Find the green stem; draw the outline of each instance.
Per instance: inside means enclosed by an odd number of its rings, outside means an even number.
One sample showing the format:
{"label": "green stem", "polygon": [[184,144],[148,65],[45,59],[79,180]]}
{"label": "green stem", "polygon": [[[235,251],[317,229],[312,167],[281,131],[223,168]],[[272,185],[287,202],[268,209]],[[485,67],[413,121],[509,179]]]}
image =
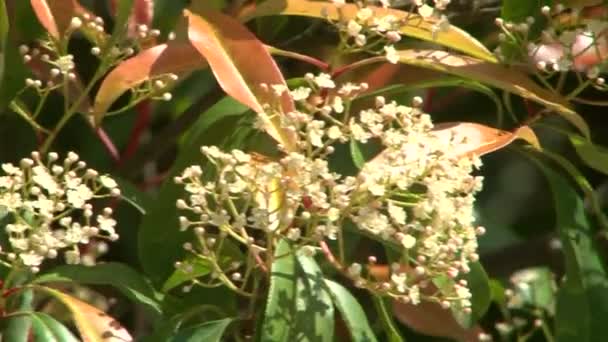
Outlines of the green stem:
{"label": "green stem", "polygon": [[387,308],[384,300],[381,296],[373,295],[373,301],[377,312],[380,317],[382,324],[387,336],[387,341],[392,342],[404,342],[403,338],[400,334]]}

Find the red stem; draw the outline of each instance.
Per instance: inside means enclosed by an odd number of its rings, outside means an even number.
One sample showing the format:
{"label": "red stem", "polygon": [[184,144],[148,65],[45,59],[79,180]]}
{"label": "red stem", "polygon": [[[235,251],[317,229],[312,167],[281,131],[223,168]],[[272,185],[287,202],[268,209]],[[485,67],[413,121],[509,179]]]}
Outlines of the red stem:
{"label": "red stem", "polygon": [[433,107],[433,100],[436,94],[436,90],[435,88],[431,88],[426,91],[425,101],[424,99],[423,111],[426,113],[430,113],[432,111]]}
{"label": "red stem", "polygon": [[106,149],[113,160],[115,162],[119,162],[120,158],[120,154],[114,143],[106,132],[102,127],[95,128],[95,132],[98,137]]}
{"label": "red stem", "polygon": [[118,162],[118,166],[120,166],[134,155],[138,148],[140,143],[141,137],[148,127],[150,123],[151,117],[151,108],[150,103],[147,99],[136,106],[136,110],[138,114],[133,128],[130,135],[130,139],[119,161]]}

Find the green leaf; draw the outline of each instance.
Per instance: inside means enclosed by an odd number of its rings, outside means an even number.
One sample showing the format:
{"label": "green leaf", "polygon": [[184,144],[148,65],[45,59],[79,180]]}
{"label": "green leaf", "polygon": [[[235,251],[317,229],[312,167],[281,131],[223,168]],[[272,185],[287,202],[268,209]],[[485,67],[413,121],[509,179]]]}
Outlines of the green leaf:
{"label": "green leaf", "polygon": [[212,267],[211,263],[206,260],[199,258],[195,257],[191,257],[183,261],[184,265],[188,266],[192,268],[192,272],[186,272],[179,268],[174,271],[174,272],[165,283],[162,288],[162,292],[166,292],[184,283],[199,277],[209,274],[211,271]]}
{"label": "green leaf", "polygon": [[471,271],[469,273],[465,274],[463,278],[468,281],[469,288],[472,294],[471,303],[472,313],[462,323],[466,323],[462,326],[469,327],[482,318],[487,311],[491,303],[492,295],[489,278],[483,267],[478,261],[474,263],[470,263],[470,267]]}
{"label": "green leaf", "polygon": [[338,309],[349,330],[350,335],[353,342],[373,342],[377,341],[376,337],[373,332],[370,326],[364,310],[353,295],[348,290],[338,283],[326,279],[325,283],[332,297],[334,303]]}
{"label": "green leaf", "polygon": [[550,313],[554,313],[555,305],[555,300],[556,286],[553,274],[549,268],[545,267],[536,267],[517,271],[509,278],[514,285],[514,293],[509,302],[511,307],[522,308],[526,307],[540,308],[546,310]]}
{"label": "green leaf", "polygon": [[559,154],[544,150],[543,155],[550,158],[569,174],[585,195],[588,202],[600,225],[604,229],[608,229],[608,219],[603,211],[600,201],[595,191],[589,182],[581,172],[570,161]]}
{"label": "green leaf", "polygon": [[505,0],[502,2],[501,17],[507,21],[520,22],[525,21],[527,17],[533,17],[535,18],[541,16],[541,8],[546,5],[552,6],[554,1],[550,0]]}
{"label": "green leaf", "polygon": [[366,160],[360,147],[358,142],[355,140],[351,140],[350,145],[350,150],[353,162],[358,169],[360,169],[365,165],[366,161]]}
{"label": "green leaf", "polygon": [[121,191],[121,199],[128,203],[143,215],[145,215],[147,210],[151,205],[152,199],[148,194],[140,190],[131,182],[121,178],[113,176],[112,178],[117,182],[118,186]]}
{"label": "green leaf", "polygon": [[120,40],[125,34],[127,32],[129,17],[131,14],[133,8],[134,0],[120,0],[117,7],[112,35],[112,37],[110,40],[112,43]]}
{"label": "green leaf", "polygon": [[46,313],[41,312],[37,312],[29,316],[32,318],[32,329],[35,341],[54,342],[76,342],[78,341],[74,335],[62,324]]}
{"label": "green leaf", "polygon": [[179,231],[178,214],[175,205],[176,200],[183,195],[183,188],[173,183],[173,177],[182,172],[185,167],[194,164],[200,164],[202,158],[200,147],[204,145],[226,145],[235,148],[245,139],[247,134],[251,132],[251,127],[238,127],[239,120],[249,109],[230,98],[226,98],[217,103],[200,117],[192,126],[185,139],[180,149],[167,181],[162,186],[158,195],[158,200],[154,201],[147,214],[143,218],[139,231],[139,241],[138,245],[141,264],[144,270],[159,288],[175,270],[174,263],[183,259],[183,243],[189,240],[192,232],[184,233]]}
{"label": "green leaf", "polygon": [[296,262],[294,252],[289,244],[286,240],[281,240],[278,244],[274,255],[275,259],[271,268],[271,279],[270,284],[264,317],[264,322],[261,341],[286,342],[292,340],[292,335],[296,320],[296,270],[295,266]]}
{"label": "green leaf", "polygon": [[387,338],[387,341],[392,342],[405,342],[399,331],[386,304],[387,300],[377,295],[373,295],[373,300],[376,310],[377,314],[378,314]]}
{"label": "green leaf", "polygon": [[55,337],[56,336],[59,342],[78,342],[78,341],[71,331],[61,323],[49,315],[43,312],[36,312],[35,315],[52,333]]}
{"label": "green leaf", "polygon": [[109,285],[114,287],[121,291],[128,298],[144,305],[156,312],[160,314],[161,310],[155,291],[145,278],[144,278],[136,271],[124,264],[111,262],[112,263],[101,263],[94,266],[70,265],[59,266],[49,271],[35,279],[33,283],[64,282],[74,282],[82,284],[99,285]]}
{"label": "green leaf", "polygon": [[553,194],[558,229],[563,248],[566,270],[565,281],[558,292],[555,319],[556,341],[560,342],[569,341],[603,341],[608,334],[608,328],[603,319],[608,316],[608,282],[602,261],[593,244],[593,234],[584,211],[583,202],[567,181],[561,176],[535,160],[538,165],[545,175]]}
{"label": "green leaf", "polygon": [[220,320],[212,321],[200,324],[183,330],[178,333],[179,334],[168,341],[171,342],[197,342],[201,341],[208,342],[216,342],[225,341],[222,338],[228,325],[234,320],[230,318]]}
{"label": "green leaf", "polygon": [[574,147],[577,153],[586,165],[601,173],[608,175],[608,149],[602,146],[594,144],[590,141],[576,134],[568,134],[568,138]]}
{"label": "green leaf", "polygon": [[324,276],[315,260],[301,249],[297,253],[298,278],[296,292],[296,320],[295,335],[300,340],[315,342],[329,342],[334,341],[334,309],[331,296],[324,284]]}
{"label": "green leaf", "polygon": [[[18,315],[20,316],[10,317],[6,323],[6,327],[2,330],[2,336],[3,340],[14,342],[28,342],[28,334],[33,321],[29,315]],[[10,297],[11,300],[9,304],[15,303],[14,311],[19,311],[28,312],[32,310],[33,295],[33,291],[27,289],[16,295]]]}

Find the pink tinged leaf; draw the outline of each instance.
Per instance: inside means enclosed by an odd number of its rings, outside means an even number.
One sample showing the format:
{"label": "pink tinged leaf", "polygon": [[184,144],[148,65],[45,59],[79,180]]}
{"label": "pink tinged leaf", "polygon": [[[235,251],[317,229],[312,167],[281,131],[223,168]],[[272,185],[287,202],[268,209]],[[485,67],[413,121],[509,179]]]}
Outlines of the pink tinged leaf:
{"label": "pink tinged leaf", "polygon": [[[277,102],[275,95],[261,85],[287,85],[278,67],[265,47],[246,27],[234,19],[219,12],[210,10],[202,11],[198,15],[186,10],[184,13],[188,22],[188,38],[201,55],[206,58],[219,84],[226,93],[252,109],[260,115],[268,134],[278,141],[288,151],[294,151],[296,135],[282,127],[278,116],[269,116],[266,112],[265,105]],[[283,93],[279,100],[282,113],[294,111],[294,103],[287,93]]]}
{"label": "pink tinged leaf", "polygon": [[191,44],[177,42],[159,45],[143,51],[137,55],[121,63],[105,78],[96,95],[94,106],[95,121],[99,124],[107,111],[115,100],[116,100],[125,92],[156,76],[169,73],[180,74],[186,73],[198,69],[205,68],[207,64],[197,51]]}
{"label": "pink tinged leaf", "polygon": [[52,37],[56,39],[60,39],[62,35],[70,25],[71,21],[73,17],[82,15],[85,13],[91,14],[75,0],[53,0],[49,1],[45,0],[31,0],[31,5],[39,21]]}
{"label": "pink tinged leaf", "polygon": [[434,132],[436,136],[448,139],[453,138],[460,143],[455,146],[454,154],[458,156],[469,156],[474,155],[481,156],[501,149],[507,146],[517,139],[523,139],[536,149],[541,150],[540,144],[533,130],[527,126],[523,126],[512,132],[502,130],[475,123],[460,122],[458,123],[444,123],[435,125]]}
{"label": "pink tinged leaf", "polygon": [[124,342],[133,341],[133,339],[127,330],[116,320],[104,312],[91,305],[62,292],[48,287],[37,286],[36,289],[41,290],[52,296],[66,306],[70,311],[73,320],[81,336],[83,342]]}

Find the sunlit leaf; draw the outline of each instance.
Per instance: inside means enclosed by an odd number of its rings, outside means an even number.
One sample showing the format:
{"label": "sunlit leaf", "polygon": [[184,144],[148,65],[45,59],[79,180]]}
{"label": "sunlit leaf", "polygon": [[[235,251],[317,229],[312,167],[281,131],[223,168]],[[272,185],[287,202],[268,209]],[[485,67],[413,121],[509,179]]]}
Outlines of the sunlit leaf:
{"label": "sunlit leaf", "polygon": [[98,309],[93,306],[60,291],[46,287],[38,286],[34,289],[40,290],[50,295],[65,305],[70,312],[73,320],[84,342],[120,342],[133,341],[133,339],[125,328],[120,325],[115,319],[104,312]]}
{"label": "sunlit leaf", "polygon": [[541,149],[540,144],[533,130],[527,126],[523,126],[517,129],[513,132],[505,131],[475,123],[441,123],[434,126],[434,135],[448,139],[453,136],[457,141],[463,141],[455,146],[454,154],[461,156],[474,155],[481,156],[498,150],[507,146],[517,139],[523,139],[536,149]]}
{"label": "sunlit leaf", "polygon": [[296,318],[296,270],[295,266],[296,262],[294,252],[286,240],[281,240],[276,247],[275,258],[271,270],[271,280],[268,294],[261,335],[263,341],[287,342],[291,340],[292,331]]}
{"label": "sunlit leaf", "polygon": [[[490,62],[496,62],[496,57],[481,43],[466,32],[452,25],[446,32],[440,32],[434,38],[433,27],[437,23],[436,19],[425,20],[417,14],[393,9],[386,9],[372,6],[376,17],[391,14],[398,18],[407,18],[407,24],[401,27],[400,34],[428,41],[451,48]],[[252,4],[244,8],[239,15],[241,20],[246,21],[257,17],[275,15],[295,15],[334,20],[338,20],[341,14],[344,20],[354,19],[359,8],[354,4],[347,4],[338,10],[332,3],[324,1],[300,0],[267,0],[260,4]]]}
{"label": "sunlit leaf", "polygon": [[178,75],[187,72],[206,67],[207,63],[197,52],[195,48],[189,43],[177,43],[164,44],[145,50],[133,57],[121,63],[105,78],[96,95],[93,111],[97,123],[101,122],[105,114],[112,104],[125,92],[156,76],[173,73]]}
{"label": "sunlit leaf", "polygon": [[122,263],[101,263],[94,266],[70,265],[59,266],[46,272],[34,280],[35,283],[62,282],[76,282],[81,284],[102,285],[109,285],[116,288],[129,298],[145,305],[160,314],[161,309],[154,290],[147,280],[140,275],[137,271],[123,264]]}
{"label": "sunlit leaf", "polygon": [[578,195],[562,177],[539,162],[536,162],[546,176],[553,195],[558,230],[563,248],[566,272],[565,281],[558,291],[555,317],[556,341],[597,341],[602,336],[608,336],[608,328],[603,319],[608,313],[608,283],[606,271],[594,243],[593,234],[584,210],[583,202]]}
{"label": "sunlit leaf", "polygon": [[569,104],[562,98],[537,85],[528,76],[517,69],[483,61],[472,57],[462,56],[443,51],[431,50],[403,50],[398,52],[402,63],[447,73],[474,80],[518,95],[536,102],[559,114],[576,127],[584,136],[589,137],[589,128],[585,121],[576,112],[569,108]]}
{"label": "sunlit leaf", "polygon": [[342,318],[345,322],[349,330],[350,336],[353,342],[373,342],[377,341],[372,329],[370,326],[364,310],[353,295],[348,290],[338,283],[326,279],[325,283],[332,297],[334,303],[338,309]]}
{"label": "sunlit leaf", "polygon": [[[284,146],[287,151],[294,151],[296,139],[295,133],[282,129],[279,116],[270,117],[267,113],[266,104],[276,103],[275,96],[271,90],[265,88],[261,85],[286,85],[281,72],[264,45],[244,26],[234,19],[217,11],[203,10],[195,14],[185,10],[185,15],[188,21],[188,37],[191,43],[208,62],[221,87],[228,94],[258,113],[265,124],[268,134]],[[282,111],[286,113],[294,110],[294,102],[287,93],[283,93],[279,101]]]}
{"label": "sunlit leaf", "polygon": [[298,335],[304,335],[306,340],[313,342],[330,342],[334,341],[334,308],[331,296],[324,283],[325,279],[319,266],[313,258],[307,255],[303,250],[299,250],[296,254],[298,277],[296,292],[296,298],[298,298],[296,305],[296,322],[295,329]]}

